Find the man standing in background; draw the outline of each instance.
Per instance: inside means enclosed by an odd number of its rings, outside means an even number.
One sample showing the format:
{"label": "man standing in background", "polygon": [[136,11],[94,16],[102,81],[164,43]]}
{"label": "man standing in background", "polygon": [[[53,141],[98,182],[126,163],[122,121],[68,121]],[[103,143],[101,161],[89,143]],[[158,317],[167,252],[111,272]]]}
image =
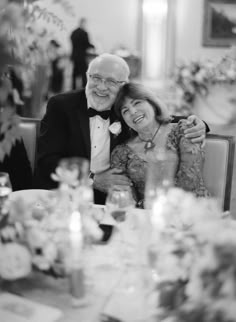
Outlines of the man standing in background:
{"label": "man standing in background", "polygon": [[[72,47],[72,53],[71,57],[73,65],[72,80],[72,89],[77,89],[82,86],[84,88],[86,85],[87,80],[86,76],[86,72],[88,67],[87,60],[87,50],[90,48],[95,48],[93,47],[95,46],[90,43],[88,34],[86,30],[86,25],[87,21],[86,18],[81,18],[79,23],[79,27],[72,32],[70,39],[71,39]],[[80,84],[80,86],[77,85]]]}

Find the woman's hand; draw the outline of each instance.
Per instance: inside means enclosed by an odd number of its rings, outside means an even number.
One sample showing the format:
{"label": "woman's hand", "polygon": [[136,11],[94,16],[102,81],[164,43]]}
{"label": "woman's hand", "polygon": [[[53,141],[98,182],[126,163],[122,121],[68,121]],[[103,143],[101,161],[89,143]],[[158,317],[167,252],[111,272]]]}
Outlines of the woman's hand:
{"label": "woman's hand", "polygon": [[206,124],[199,118],[195,115],[192,115],[187,118],[187,123],[189,126],[184,132],[186,138],[190,139],[192,143],[201,143],[202,147],[205,145],[206,131]]}

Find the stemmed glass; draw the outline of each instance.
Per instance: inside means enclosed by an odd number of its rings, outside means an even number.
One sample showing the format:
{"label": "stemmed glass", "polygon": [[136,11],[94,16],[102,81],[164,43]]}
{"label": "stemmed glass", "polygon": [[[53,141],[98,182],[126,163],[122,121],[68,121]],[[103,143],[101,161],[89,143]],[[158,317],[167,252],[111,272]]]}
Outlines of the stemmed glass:
{"label": "stemmed glass", "polygon": [[113,188],[109,190],[106,200],[106,208],[108,212],[117,222],[121,222],[125,221],[126,217],[126,214],[129,209],[134,208],[135,204],[135,203],[134,199],[130,190],[120,190],[114,187]]}
{"label": "stemmed glass", "polygon": [[116,223],[115,225],[117,229],[115,231],[117,232],[113,236],[112,241],[119,254],[120,254],[122,258],[124,254],[121,254],[126,247],[127,241],[129,238],[129,228],[132,216],[131,211],[133,207],[134,209],[135,203],[134,198],[133,198],[131,190],[123,190],[116,188],[118,187],[114,187],[109,190],[106,201],[106,213],[114,219]]}
{"label": "stemmed glass", "polygon": [[9,196],[12,191],[12,186],[10,181],[9,174],[5,172],[0,172],[0,220],[3,215],[3,213],[2,213],[4,205]]}

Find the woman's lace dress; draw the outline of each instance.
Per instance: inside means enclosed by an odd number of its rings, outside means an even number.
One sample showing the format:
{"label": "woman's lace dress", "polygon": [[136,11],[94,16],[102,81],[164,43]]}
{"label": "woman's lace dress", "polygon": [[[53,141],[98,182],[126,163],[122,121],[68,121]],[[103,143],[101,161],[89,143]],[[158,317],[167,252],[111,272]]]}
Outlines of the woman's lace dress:
{"label": "woman's lace dress", "polygon": [[[171,166],[175,168],[175,176],[174,181],[175,185],[184,189],[184,190],[194,192],[196,196],[204,197],[209,195],[204,183],[202,175],[205,154],[203,149],[200,146],[200,144],[194,144],[189,140],[184,137],[184,131],[187,127],[186,120],[182,120],[177,124],[171,124],[169,127],[170,131],[167,132],[167,138],[164,145],[168,153],[166,154],[171,156],[171,162],[167,162],[168,166]],[[131,179],[135,192],[137,201],[144,200],[145,181],[148,163],[143,156],[137,153],[130,147],[129,143],[125,143],[117,146],[113,151],[111,157],[111,167],[122,169],[127,176]],[[157,172],[158,170],[158,160],[157,162]]]}

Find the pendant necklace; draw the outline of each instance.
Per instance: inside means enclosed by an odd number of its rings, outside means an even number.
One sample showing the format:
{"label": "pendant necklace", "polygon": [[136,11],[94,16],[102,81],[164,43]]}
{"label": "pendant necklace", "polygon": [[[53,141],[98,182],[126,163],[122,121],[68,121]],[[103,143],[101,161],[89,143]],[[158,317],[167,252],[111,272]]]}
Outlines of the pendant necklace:
{"label": "pendant necklace", "polygon": [[155,143],[153,141],[155,138],[161,126],[161,123],[156,130],[152,138],[148,140],[146,140],[142,139],[139,135],[139,139],[144,142],[146,142],[144,146],[145,153],[146,153],[151,150],[155,147]]}

